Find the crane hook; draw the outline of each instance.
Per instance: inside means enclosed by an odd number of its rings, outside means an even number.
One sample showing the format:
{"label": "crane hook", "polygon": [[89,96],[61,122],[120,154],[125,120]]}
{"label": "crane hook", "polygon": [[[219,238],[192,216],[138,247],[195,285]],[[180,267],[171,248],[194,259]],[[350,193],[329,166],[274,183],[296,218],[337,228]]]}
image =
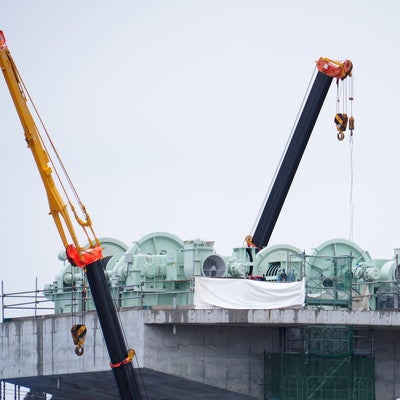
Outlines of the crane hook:
{"label": "crane hook", "polygon": [[75,350],[75,354],[79,356],[83,356],[84,350],[83,345],[85,341],[85,337],[87,332],[87,327],[83,324],[74,324],[71,329],[71,333],[73,340],[74,344],[76,345]]}
{"label": "crane hook", "polygon": [[343,140],[345,136],[343,131],[339,131],[337,135],[337,139],[340,141],[341,141]]}
{"label": "crane hook", "polygon": [[342,141],[344,138],[344,132],[347,128],[348,118],[347,114],[339,113],[338,112],[335,116],[334,121],[336,125],[336,127],[338,131],[337,137],[339,141]]}

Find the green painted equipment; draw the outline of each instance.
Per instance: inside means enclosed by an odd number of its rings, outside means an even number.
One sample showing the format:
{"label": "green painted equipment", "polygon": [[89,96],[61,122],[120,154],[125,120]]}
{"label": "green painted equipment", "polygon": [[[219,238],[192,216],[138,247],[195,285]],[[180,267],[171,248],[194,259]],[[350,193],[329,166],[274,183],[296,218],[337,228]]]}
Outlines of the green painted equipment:
{"label": "green painted equipment", "polygon": [[[370,255],[353,242],[343,239],[330,240],[323,243],[314,250],[311,255],[292,245],[276,245],[267,247],[256,253],[254,248],[242,247],[233,249],[231,256],[221,256],[214,251],[214,242],[197,239],[184,241],[171,233],[163,232],[156,232],[147,235],[135,242],[129,247],[117,240],[108,238],[100,239],[105,254],[106,274],[115,304],[120,307],[186,306],[193,304],[194,277],[254,279],[273,282],[306,280],[306,303],[308,307],[341,308],[367,310],[394,308],[398,307],[397,286],[399,274],[398,251],[393,259],[372,259]],[[72,266],[66,259],[65,254],[61,253],[58,258],[65,263],[62,271],[57,274],[55,281],[45,287],[46,296],[55,303],[55,313],[95,310],[91,294],[81,269]]]}
{"label": "green painted equipment", "polygon": [[282,275],[286,274],[286,281],[292,281],[299,280],[303,275],[303,252],[299,249],[290,245],[275,245],[263,249],[257,253],[255,268],[257,275],[264,275],[266,280],[271,281],[282,279]]}

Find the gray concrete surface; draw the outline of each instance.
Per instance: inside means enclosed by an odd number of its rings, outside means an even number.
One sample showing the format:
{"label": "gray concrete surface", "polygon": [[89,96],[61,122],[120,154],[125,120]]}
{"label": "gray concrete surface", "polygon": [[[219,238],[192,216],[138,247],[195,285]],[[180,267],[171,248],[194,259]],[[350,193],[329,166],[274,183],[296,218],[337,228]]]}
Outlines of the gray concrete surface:
{"label": "gray concrete surface", "polygon": [[146,311],[143,316],[145,324],[200,324],[204,325],[221,324],[243,324],[277,326],[289,326],[297,324],[313,325],[330,324],[358,326],[389,327],[396,327],[400,328],[400,313],[395,311],[353,311],[349,310],[295,309],[257,310],[202,309],[152,309]]}
{"label": "gray concrete surface", "polygon": [[[317,324],[331,324],[348,325],[368,328],[373,336],[376,377],[376,399],[391,400],[400,397],[400,344],[399,340],[400,316],[397,312],[334,311],[320,310],[222,310],[160,309],[149,310],[123,309],[120,314],[128,345],[137,351],[136,362],[140,368],[145,385],[151,392],[151,399],[234,399],[263,399],[264,370],[263,357],[264,352],[279,352],[282,348],[282,334],[284,327],[294,327]],[[75,356],[70,330],[72,323],[70,316],[44,316],[36,318],[19,318],[0,324],[0,378],[28,387],[38,385],[48,392],[53,391],[59,399],[80,399],[79,394],[84,392],[84,399],[118,398],[101,330],[95,313],[87,313],[85,322],[88,328],[84,357]]]}

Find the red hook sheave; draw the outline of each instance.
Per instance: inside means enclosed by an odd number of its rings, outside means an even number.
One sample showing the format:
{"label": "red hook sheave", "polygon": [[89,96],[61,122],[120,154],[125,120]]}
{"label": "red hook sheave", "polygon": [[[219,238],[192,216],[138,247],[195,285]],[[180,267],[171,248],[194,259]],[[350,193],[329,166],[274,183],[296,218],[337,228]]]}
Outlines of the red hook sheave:
{"label": "red hook sheave", "polygon": [[79,251],[75,245],[71,244],[67,246],[66,251],[67,257],[70,263],[75,266],[82,268],[94,262],[102,259],[102,250],[101,246],[98,246],[84,250]]}

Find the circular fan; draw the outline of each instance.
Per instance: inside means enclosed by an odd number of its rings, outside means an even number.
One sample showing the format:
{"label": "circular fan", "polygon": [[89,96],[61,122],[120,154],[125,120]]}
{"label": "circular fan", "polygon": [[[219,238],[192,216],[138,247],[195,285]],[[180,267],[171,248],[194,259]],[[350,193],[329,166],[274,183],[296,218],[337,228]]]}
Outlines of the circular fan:
{"label": "circular fan", "polygon": [[210,255],[203,261],[202,270],[203,276],[209,277],[212,278],[217,278],[225,276],[226,269],[226,265],[225,262],[220,256],[216,255]]}

